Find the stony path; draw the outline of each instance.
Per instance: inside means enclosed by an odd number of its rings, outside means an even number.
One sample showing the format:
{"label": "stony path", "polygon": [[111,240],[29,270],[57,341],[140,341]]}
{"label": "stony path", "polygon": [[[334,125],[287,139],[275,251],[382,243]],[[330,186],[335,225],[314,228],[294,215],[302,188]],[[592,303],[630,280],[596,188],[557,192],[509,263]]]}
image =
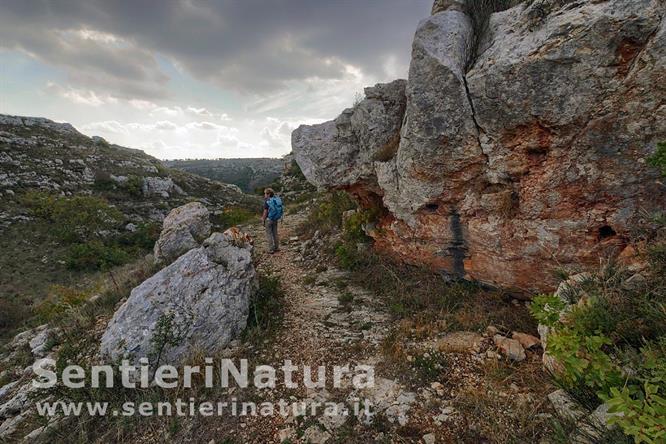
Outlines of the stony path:
{"label": "stony path", "polygon": [[[286,216],[284,223],[280,227],[280,234],[284,241],[280,252],[272,255],[266,253],[266,245],[261,226],[252,226],[248,230],[254,238],[259,270],[264,273],[278,275],[286,296],[284,311],[284,326],[286,331],[290,332],[289,338],[283,338],[297,355],[305,361],[323,362],[330,359],[332,350],[341,350],[362,342],[365,350],[374,350],[383,337],[389,317],[379,304],[373,304],[371,295],[360,288],[347,285],[344,292],[335,286],[345,280],[345,273],[331,266],[327,270],[315,273],[304,266],[299,252],[300,244],[296,230],[301,220],[300,215]],[[353,302],[345,306],[339,299],[344,293],[350,293],[353,297]],[[306,283],[307,277],[317,276],[315,283]]]}
{"label": "stony path", "polygon": [[[259,272],[278,275],[286,296],[284,303],[284,319],[280,337],[263,352],[263,356],[272,356],[279,364],[286,358],[297,364],[314,366],[327,365],[327,383],[332,382],[332,368],[336,365],[374,365],[381,360],[380,346],[390,326],[390,317],[381,304],[376,303],[366,290],[348,284],[345,280],[346,273],[331,266],[316,273],[302,263],[297,228],[302,221],[302,215],[287,215],[279,228],[282,244],[280,252],[272,255],[267,253],[265,236],[261,225],[253,225],[244,229],[255,239],[256,254]],[[326,390],[307,390],[302,393],[305,400],[345,402],[351,407],[350,400],[356,396],[369,398],[375,407],[397,424],[406,422],[406,414],[416,395],[409,392],[396,381],[383,377],[377,371],[374,388],[358,392],[350,386],[336,390],[328,385]],[[307,420],[304,427],[289,418],[279,427],[276,443],[284,440],[308,442],[327,442],[339,435],[345,423],[357,422],[343,418],[333,419],[319,416],[318,423],[309,426]],[[368,417],[362,417],[360,427],[370,427]],[[356,430],[356,436],[365,434],[362,430]]]}
{"label": "stony path", "polygon": [[[401,362],[399,369],[381,349],[385,337],[400,327],[377,298],[347,281],[345,273],[331,264],[315,269],[304,262],[301,254],[302,242],[297,231],[304,218],[302,214],[287,215],[279,230],[283,241],[280,253],[267,254],[265,233],[258,223],[243,228],[254,238],[258,270],[263,273],[277,275],[285,293],[283,325],[275,338],[254,351],[258,361],[279,367],[286,358],[298,365],[326,365],[327,372],[335,365],[371,364],[375,370],[375,385],[360,391],[349,386],[336,389],[329,387],[332,377],[327,373],[327,389],[279,390],[261,394],[264,401],[286,397],[294,401],[330,401],[350,406],[354,398],[368,399],[373,408],[373,418],[347,416],[339,418],[319,416],[313,419],[274,417],[271,422],[265,418],[251,419],[242,426],[241,436],[244,442],[426,442],[486,442],[478,429],[479,420],[455,409],[464,404],[474,412],[474,403],[493,403],[492,414],[498,416],[497,423],[507,428],[524,427],[523,415],[531,416],[541,410],[542,394],[533,386],[540,374],[540,353],[532,353],[518,368],[501,359],[492,341],[492,333],[460,332],[442,332],[429,339],[412,341],[403,336],[399,342],[405,360],[412,361],[412,355],[444,357],[447,367],[438,380],[422,380],[415,374],[415,362]],[[497,436],[498,442],[511,441]]]}

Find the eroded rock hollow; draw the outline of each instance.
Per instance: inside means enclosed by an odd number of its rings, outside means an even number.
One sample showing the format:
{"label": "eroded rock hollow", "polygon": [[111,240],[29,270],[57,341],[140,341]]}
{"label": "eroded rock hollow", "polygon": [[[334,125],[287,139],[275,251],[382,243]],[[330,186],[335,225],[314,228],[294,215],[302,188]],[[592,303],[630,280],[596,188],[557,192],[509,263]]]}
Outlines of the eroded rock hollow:
{"label": "eroded rock hollow", "polygon": [[365,207],[380,207],[384,212],[372,234],[376,247],[409,262],[428,265],[458,275],[527,293],[554,289],[553,269],[562,266],[598,265],[599,256],[618,254],[628,245],[630,229],[644,213],[664,208],[666,195],[657,170],[645,163],[659,141],[666,141],[666,7],[663,0],[637,0],[581,1],[539,0],[493,14],[482,36],[461,1],[436,3],[432,16],[423,20],[416,30],[408,79],[366,88],[364,100],[335,119],[318,125],[302,125],[292,133],[292,148],[306,178],[320,188],[345,189],[354,194]]}

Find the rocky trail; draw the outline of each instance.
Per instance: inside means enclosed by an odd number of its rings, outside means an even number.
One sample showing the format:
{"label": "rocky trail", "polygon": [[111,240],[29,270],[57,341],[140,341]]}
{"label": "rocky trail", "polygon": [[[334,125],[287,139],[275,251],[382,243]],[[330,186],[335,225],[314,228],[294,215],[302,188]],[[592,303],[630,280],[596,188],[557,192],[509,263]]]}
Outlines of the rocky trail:
{"label": "rocky trail", "polygon": [[[306,416],[238,417],[237,422],[221,425],[219,419],[194,426],[188,434],[193,438],[203,432],[213,440],[230,426],[240,442],[426,442],[483,442],[482,432],[473,424],[477,418],[470,418],[455,408],[469,391],[490,390],[486,384],[489,369],[502,373],[503,385],[499,394],[498,414],[504,417],[508,427],[514,420],[512,408],[517,402],[522,406],[536,403],[530,411],[538,414],[542,403],[542,394],[534,393],[526,374],[538,378],[540,373],[540,352],[529,351],[527,360],[516,370],[495,351],[491,335],[472,332],[447,333],[428,340],[409,340],[408,334],[403,345],[411,362],[396,363],[382,350],[396,325],[382,301],[364,289],[346,282],[347,273],[331,265],[315,273],[302,259],[298,228],[305,218],[301,213],[286,216],[280,228],[282,243],[280,253],[268,254],[262,225],[256,224],[243,228],[254,240],[257,269],[264,274],[277,276],[284,291],[283,322],[274,336],[254,346],[240,345],[229,350],[229,355],[248,359],[256,365],[270,365],[279,369],[287,359],[299,368],[293,379],[300,385],[297,389],[287,389],[281,381],[275,390],[261,390],[249,397],[276,403],[281,399],[302,404]],[[333,387],[332,369],[336,366],[371,365],[374,369],[374,386],[356,390],[345,377],[341,387]],[[304,388],[302,368],[310,365],[316,380],[316,366],[326,366],[326,388]],[[317,403],[335,403],[343,414],[335,416],[324,414],[324,408],[319,406],[315,416],[311,417],[311,405]],[[361,411],[355,416],[354,401],[359,398],[367,399],[372,407],[370,418]],[[419,366],[434,366],[433,372],[447,375],[442,378],[421,378]],[[448,366],[442,373],[440,365]]]}

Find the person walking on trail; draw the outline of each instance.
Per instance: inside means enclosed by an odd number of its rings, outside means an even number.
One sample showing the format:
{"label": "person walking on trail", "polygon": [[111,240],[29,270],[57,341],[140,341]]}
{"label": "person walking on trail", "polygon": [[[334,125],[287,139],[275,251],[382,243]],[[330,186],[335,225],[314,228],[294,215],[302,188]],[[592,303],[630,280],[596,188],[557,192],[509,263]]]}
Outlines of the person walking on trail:
{"label": "person walking on trail", "polygon": [[278,227],[278,221],[283,217],[283,209],[282,200],[277,196],[271,188],[266,188],[264,191],[264,207],[262,216],[262,220],[265,227],[268,240],[269,253],[273,254],[279,250]]}

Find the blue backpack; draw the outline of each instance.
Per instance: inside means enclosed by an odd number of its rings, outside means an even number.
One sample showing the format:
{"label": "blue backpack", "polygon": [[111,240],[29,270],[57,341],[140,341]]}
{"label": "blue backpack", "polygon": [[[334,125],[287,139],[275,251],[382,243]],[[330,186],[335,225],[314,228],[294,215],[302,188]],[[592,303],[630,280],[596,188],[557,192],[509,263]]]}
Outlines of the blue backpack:
{"label": "blue backpack", "polygon": [[281,219],[283,215],[283,205],[281,199],[277,196],[273,196],[267,200],[268,210],[268,218],[275,221]]}

